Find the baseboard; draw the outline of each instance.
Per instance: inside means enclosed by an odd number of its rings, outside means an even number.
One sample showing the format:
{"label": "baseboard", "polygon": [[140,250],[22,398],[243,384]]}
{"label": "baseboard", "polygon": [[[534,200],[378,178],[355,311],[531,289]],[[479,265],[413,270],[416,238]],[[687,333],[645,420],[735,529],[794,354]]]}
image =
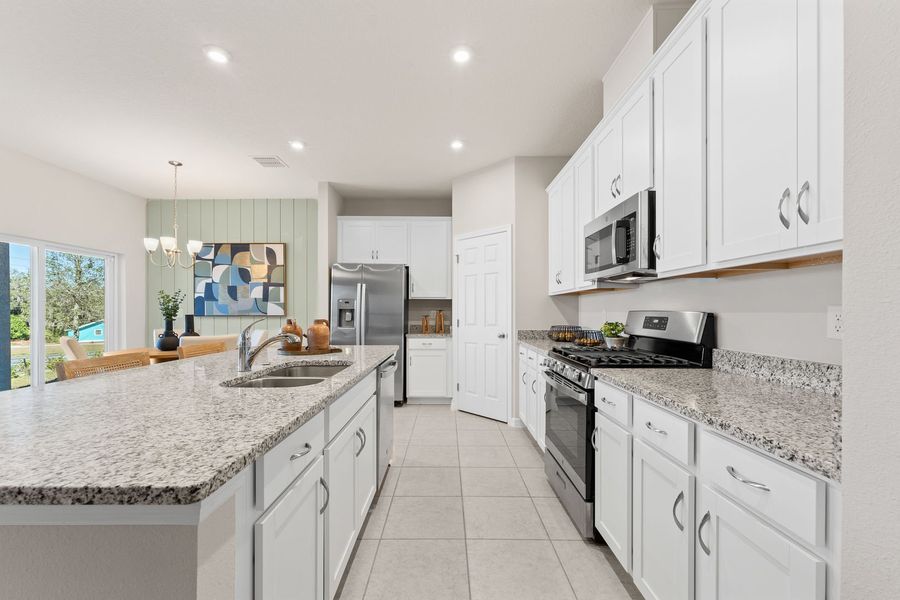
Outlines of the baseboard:
{"label": "baseboard", "polygon": [[411,405],[450,405],[452,399],[448,397],[449,398],[408,398],[407,403]]}
{"label": "baseboard", "polygon": [[509,427],[518,428],[525,428],[524,422],[519,418],[514,418],[509,419],[508,425]]}

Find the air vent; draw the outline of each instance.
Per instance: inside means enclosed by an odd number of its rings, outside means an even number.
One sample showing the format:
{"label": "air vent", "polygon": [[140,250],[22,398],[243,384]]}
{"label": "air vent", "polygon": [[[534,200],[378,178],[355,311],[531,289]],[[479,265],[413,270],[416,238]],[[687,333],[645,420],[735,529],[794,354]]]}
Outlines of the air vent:
{"label": "air vent", "polygon": [[270,155],[266,156],[251,156],[251,158],[257,162],[260,166],[268,168],[284,168],[289,166],[279,157],[274,155]]}

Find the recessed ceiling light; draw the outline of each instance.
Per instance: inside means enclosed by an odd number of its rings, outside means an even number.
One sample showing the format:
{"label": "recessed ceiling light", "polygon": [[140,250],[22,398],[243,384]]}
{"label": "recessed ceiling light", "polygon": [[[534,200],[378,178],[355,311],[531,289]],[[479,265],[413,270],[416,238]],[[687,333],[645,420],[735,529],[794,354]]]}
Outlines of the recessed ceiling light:
{"label": "recessed ceiling light", "polygon": [[294,140],[289,142],[290,147],[295,150],[299,151],[304,149],[305,148],[305,144],[301,141],[297,140]]}
{"label": "recessed ceiling light", "polygon": [[461,140],[458,139],[454,140],[450,143],[450,148],[454,150],[455,151],[459,151],[463,149],[464,145],[464,144]]}
{"label": "recessed ceiling light", "polygon": [[231,61],[231,56],[229,52],[222,48],[215,46],[209,45],[203,47],[203,51],[209,60],[221,64],[225,64]]}
{"label": "recessed ceiling light", "polygon": [[470,61],[472,56],[471,50],[465,47],[459,47],[452,52],[452,58],[456,63],[460,64],[464,64]]}

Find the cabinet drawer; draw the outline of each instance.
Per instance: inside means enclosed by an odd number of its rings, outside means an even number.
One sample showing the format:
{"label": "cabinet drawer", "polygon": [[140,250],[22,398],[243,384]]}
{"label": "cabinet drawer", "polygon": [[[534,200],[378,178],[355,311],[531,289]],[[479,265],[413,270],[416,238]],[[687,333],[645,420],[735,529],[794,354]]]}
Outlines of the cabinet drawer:
{"label": "cabinet drawer", "polygon": [[526,349],[526,358],[529,365],[533,367],[537,364],[538,360],[538,356],[536,351],[531,349]]}
{"label": "cabinet drawer", "polygon": [[826,486],[825,482],[804,474],[709,432],[702,432],[700,440],[700,447],[698,459],[700,475],[704,480],[715,484],[739,501],[805,541],[817,546],[825,544],[825,508]]}
{"label": "cabinet drawer", "polygon": [[267,508],[295,479],[310,464],[322,454],[325,444],[325,412],[322,411],[257,460],[256,469],[256,503],[262,509]]}
{"label": "cabinet drawer", "polygon": [[694,427],[693,423],[651,404],[644,400],[635,398],[633,412],[633,429],[635,435],[667,453],[678,461],[686,465],[692,464],[694,443]]}
{"label": "cabinet drawer", "polygon": [[376,392],[376,373],[373,371],[354,387],[327,407],[326,434],[326,443],[330,442],[344,427],[362,407],[365,403]]}
{"label": "cabinet drawer", "polygon": [[630,426],[631,406],[631,394],[597,380],[595,380],[595,404],[598,411],[608,416],[615,421],[626,427]]}
{"label": "cabinet drawer", "polygon": [[423,349],[437,350],[446,349],[449,347],[449,338],[443,337],[435,337],[431,338],[408,338],[408,350]]}

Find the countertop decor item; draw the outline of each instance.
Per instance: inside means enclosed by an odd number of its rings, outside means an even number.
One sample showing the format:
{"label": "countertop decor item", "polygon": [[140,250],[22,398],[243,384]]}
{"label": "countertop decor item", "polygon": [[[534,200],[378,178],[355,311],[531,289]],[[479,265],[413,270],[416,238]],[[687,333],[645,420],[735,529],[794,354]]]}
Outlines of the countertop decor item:
{"label": "countertop decor item", "polygon": [[285,356],[307,356],[339,353],[343,352],[342,348],[334,347],[323,348],[325,349],[313,350],[309,349],[291,350],[279,349],[277,354]]}
{"label": "countertop decor item", "polygon": [[429,315],[426,314],[421,316],[421,329],[423,334],[427,334],[430,333],[429,319]]}
{"label": "countertop decor item", "polygon": [[186,314],[184,317],[184,330],[180,337],[195,337],[201,335],[194,330],[195,325],[194,314]]}
{"label": "countertop decor item", "polygon": [[604,339],[602,333],[596,330],[582,330],[574,341],[577,346],[588,347],[594,347],[604,345]]}
{"label": "countertop decor item", "polygon": [[[281,330],[282,333],[292,333],[299,337],[303,337],[303,331],[299,324],[295,319],[289,318]],[[286,340],[281,341],[281,349],[285,351],[294,352],[303,350],[303,346],[302,342],[297,343],[293,343]]]}
{"label": "countertop decor item", "polygon": [[445,334],[445,328],[444,315],[443,310],[436,310],[435,325],[435,334]]}
{"label": "countertop decor item", "polygon": [[624,347],[627,338],[619,337],[624,331],[624,324],[620,322],[606,322],[602,325],[601,330],[607,346],[611,349],[619,349]]}
{"label": "countertop decor item", "polygon": [[160,310],[164,320],[164,332],[160,334],[155,342],[156,348],[162,351],[170,351],[177,350],[179,343],[179,336],[174,332],[173,323],[180,310],[180,305],[185,297],[185,293],[179,290],[173,294],[169,294],[163,290],[158,291],[158,299]]}
{"label": "countertop decor item", "polygon": [[330,342],[330,327],[327,319],[316,319],[308,328],[306,336],[308,341],[308,348],[310,352],[328,351]]}
{"label": "countertop decor item", "polygon": [[286,316],[286,252],[284,243],[205,243],[197,254],[194,270],[194,313],[199,316]]}
{"label": "countertop decor item", "polygon": [[553,325],[548,333],[548,336],[551,340],[559,342],[574,342],[580,335],[583,329],[579,326],[559,325]]}
{"label": "countertop decor item", "polygon": [[[191,269],[195,264],[196,256],[203,245],[202,241],[196,240],[188,240],[186,248],[191,260],[188,264],[183,264],[181,260],[182,251],[177,246],[178,231],[177,216],[177,172],[179,167],[184,165],[180,162],[175,160],[167,161],[174,169],[173,198],[172,196],[173,226],[172,236],[161,236],[157,238],[144,238],[143,243],[150,261],[153,265],[171,268],[178,266],[185,269]],[[157,262],[154,258],[156,251],[161,246],[164,262]]]}

